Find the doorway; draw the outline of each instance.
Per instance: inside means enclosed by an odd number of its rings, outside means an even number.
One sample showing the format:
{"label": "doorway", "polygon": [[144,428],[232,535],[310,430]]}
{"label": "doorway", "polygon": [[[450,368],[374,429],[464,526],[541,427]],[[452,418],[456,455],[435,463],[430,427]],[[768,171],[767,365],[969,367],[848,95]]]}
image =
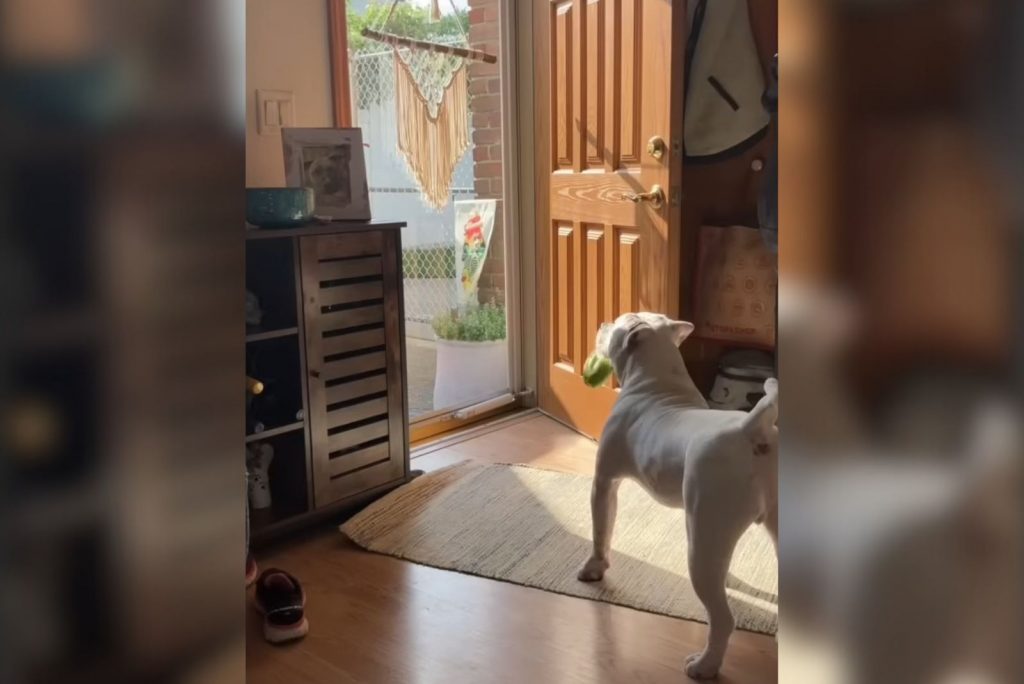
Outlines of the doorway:
{"label": "doorway", "polygon": [[[505,201],[508,158],[502,145],[507,125],[503,63],[510,52],[501,38],[505,29],[500,0],[400,0],[346,0],[345,7],[347,75],[352,125],[363,129],[373,217],[406,221],[402,236],[410,426],[414,441],[511,405],[515,400],[509,331],[517,325],[517,314],[510,306],[508,233],[515,223]],[[430,162],[400,138],[409,104],[403,100],[402,87],[413,83],[415,102],[438,127],[445,116],[464,115],[468,126],[464,150],[452,157],[451,169],[424,169]],[[498,57],[496,63],[450,57],[381,42],[363,34],[365,29],[474,50]],[[465,77],[464,100],[452,94]]]}

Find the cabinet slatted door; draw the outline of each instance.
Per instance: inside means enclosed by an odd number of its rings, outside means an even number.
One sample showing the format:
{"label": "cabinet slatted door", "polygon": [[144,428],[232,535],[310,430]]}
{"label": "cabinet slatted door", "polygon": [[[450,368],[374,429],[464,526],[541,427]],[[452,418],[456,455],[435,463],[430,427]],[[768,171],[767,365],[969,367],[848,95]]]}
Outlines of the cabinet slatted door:
{"label": "cabinet slatted door", "polygon": [[313,486],[316,508],[405,479],[408,446],[404,373],[401,250],[398,231],[368,231],[302,237],[299,241],[304,310]]}

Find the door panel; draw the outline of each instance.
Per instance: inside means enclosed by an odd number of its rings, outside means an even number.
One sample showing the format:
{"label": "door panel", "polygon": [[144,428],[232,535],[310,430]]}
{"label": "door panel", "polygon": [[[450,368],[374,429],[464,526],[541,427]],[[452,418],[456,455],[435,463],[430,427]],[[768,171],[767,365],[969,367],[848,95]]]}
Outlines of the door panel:
{"label": "door panel", "polygon": [[[538,214],[541,230],[537,244],[538,271],[541,278],[539,400],[542,409],[591,436],[598,436],[616,395],[613,382],[597,391],[584,386],[580,375],[600,324],[628,311],[651,310],[678,316],[680,241],[682,87],[685,5],[679,0],[558,0],[542,2],[535,26],[539,47],[536,65]],[[667,198],[661,207],[629,201],[628,196],[649,191],[658,184]],[[647,153],[647,141],[656,134],[669,143],[660,161]]]}

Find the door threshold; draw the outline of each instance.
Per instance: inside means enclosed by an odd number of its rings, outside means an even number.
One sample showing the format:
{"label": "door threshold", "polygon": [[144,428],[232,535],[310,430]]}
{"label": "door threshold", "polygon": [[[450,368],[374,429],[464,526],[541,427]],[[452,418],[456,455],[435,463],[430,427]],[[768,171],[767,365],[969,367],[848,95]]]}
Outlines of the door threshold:
{"label": "door threshold", "polygon": [[415,443],[410,453],[410,459],[414,459],[495,431],[519,422],[524,422],[533,418],[545,415],[535,408],[527,408],[504,413],[493,418],[487,419],[474,425],[429,437]]}

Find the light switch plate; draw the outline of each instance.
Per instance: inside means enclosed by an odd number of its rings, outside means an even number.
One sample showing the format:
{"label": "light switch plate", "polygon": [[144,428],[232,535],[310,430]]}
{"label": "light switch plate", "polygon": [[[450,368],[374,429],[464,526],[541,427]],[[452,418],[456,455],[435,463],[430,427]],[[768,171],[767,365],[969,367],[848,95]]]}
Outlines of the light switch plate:
{"label": "light switch plate", "polygon": [[295,123],[295,110],[294,95],[293,91],[256,89],[257,107],[257,127],[259,135],[268,136],[278,135],[282,127],[293,127]]}

